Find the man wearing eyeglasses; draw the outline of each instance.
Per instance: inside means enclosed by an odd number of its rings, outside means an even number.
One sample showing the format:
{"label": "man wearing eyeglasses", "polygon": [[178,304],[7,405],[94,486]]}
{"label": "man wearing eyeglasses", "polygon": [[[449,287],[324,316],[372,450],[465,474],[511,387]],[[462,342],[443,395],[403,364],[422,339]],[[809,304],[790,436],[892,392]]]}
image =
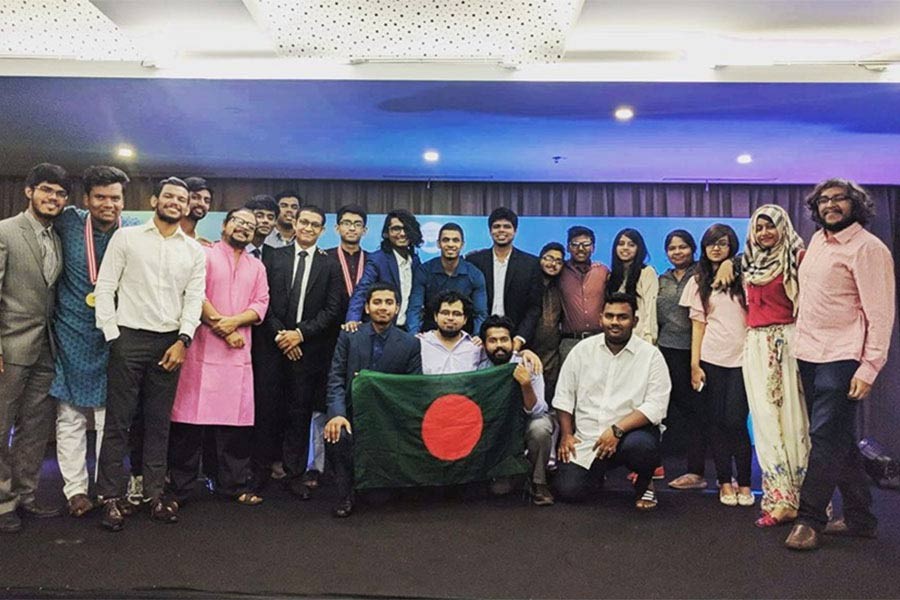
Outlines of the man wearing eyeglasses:
{"label": "man wearing eyeglasses", "polygon": [[[251,326],[260,322],[265,315],[269,299],[265,268],[262,263],[244,251],[255,235],[256,219],[251,210],[240,208],[228,212],[223,223],[220,241],[205,249],[206,261],[206,284],[201,325],[197,330],[192,351],[186,357],[172,410],[169,459],[170,492],[179,505],[187,501],[194,489],[202,452],[212,451],[217,467],[217,492],[245,505],[258,505],[263,499],[249,489],[251,428],[254,423],[254,388],[251,358]],[[205,447],[211,441],[213,448]]]}
{"label": "man wearing eyeglasses", "polygon": [[572,226],[567,233],[568,247],[570,258],[565,264],[560,275],[559,282],[563,312],[561,331],[562,338],[559,349],[561,364],[565,360],[572,348],[581,340],[599,333],[604,300],[605,286],[610,271],[602,263],[590,261],[595,245],[595,235],[591,229],[581,226]]}
{"label": "man wearing eyeglasses", "polygon": [[315,406],[324,406],[328,369],[336,341],[341,310],[341,287],[343,283],[340,266],[316,245],[325,228],[325,212],[317,206],[308,205],[301,208],[293,222],[295,237],[293,244],[267,252],[263,258],[267,273],[271,301],[263,326],[263,334],[281,353],[281,369],[286,381],[286,405],[287,417],[283,446],[283,459],[287,488],[302,500],[310,499],[310,491],[303,478],[307,466],[311,416]]}
{"label": "man wearing eyeglasses", "polygon": [[[875,537],[877,521],[871,510],[872,500],[856,439],[856,414],[860,402],[868,398],[873,383],[886,362],[895,315],[895,284],[893,260],[886,245],[864,228],[874,215],[874,206],[867,192],[855,183],[842,179],[830,179],[819,184],[807,198],[812,220],[822,227],[813,236],[799,270],[799,292],[795,350],[809,414],[811,447],[807,471],[801,491],[798,518],[784,545],[793,550],[814,550],[820,545],[820,533],[867,538]],[[836,487],[842,494],[843,518],[828,523],[827,508]]]}
{"label": "man wearing eyeglasses", "polygon": [[275,199],[278,206],[278,213],[276,219],[274,228],[265,240],[266,245],[276,248],[284,247],[293,243],[294,239],[294,229],[293,224],[299,210],[302,200],[297,192],[292,190],[287,190],[276,194]]}
{"label": "man wearing eyeglasses", "polygon": [[[51,324],[55,301],[56,283],[62,267],[61,241],[51,225],[67,202],[70,186],[66,171],[60,166],[43,163],[32,168],[26,179],[24,193],[28,201],[27,209],[16,216],[0,221],[0,533],[20,532],[22,525],[17,510],[25,516],[47,517],[59,515],[59,511],[37,507],[35,496],[43,455],[54,419],[56,405],[48,393],[54,377],[54,346]],[[10,432],[14,426],[15,430],[10,446]]]}

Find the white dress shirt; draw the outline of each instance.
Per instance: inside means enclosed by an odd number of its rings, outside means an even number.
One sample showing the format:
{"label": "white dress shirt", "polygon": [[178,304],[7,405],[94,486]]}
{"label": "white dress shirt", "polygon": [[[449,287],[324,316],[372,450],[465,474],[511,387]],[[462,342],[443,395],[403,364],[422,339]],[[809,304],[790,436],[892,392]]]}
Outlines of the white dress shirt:
{"label": "white dress shirt", "polygon": [[[305,249],[301,247],[295,241],[294,246],[294,253],[293,274],[291,284],[292,289],[294,284],[297,272],[299,261],[299,253],[305,250],[307,253],[304,264],[304,269],[297,309],[297,318],[298,324],[303,318],[303,310],[308,283],[314,257],[317,252],[316,244]],[[296,324],[289,324],[295,327]]]}
{"label": "white dress shirt", "polygon": [[445,374],[467,372],[477,370],[485,358],[482,347],[475,344],[469,334],[464,331],[454,346],[449,349],[440,341],[438,330],[431,330],[421,335],[421,358],[423,374]]}
{"label": "white dress shirt", "polygon": [[491,313],[493,315],[505,316],[504,297],[505,280],[511,254],[507,256],[506,260],[502,261],[498,259],[496,254],[492,251],[493,265],[493,299]]}
{"label": "white dress shirt", "polygon": [[671,388],[671,382],[666,363],[660,351],[648,342],[634,335],[620,352],[614,355],[605,344],[605,336],[601,334],[582,340],[572,350],[562,365],[553,402],[554,408],[572,414],[575,421],[577,443],[573,462],[587,469],[596,457],[593,446],[604,431],[637,409],[653,424],[658,425],[666,416]]}
{"label": "white dress shirt", "polygon": [[199,324],[205,292],[206,261],[205,254],[200,244],[186,235],[179,227],[170,237],[163,237],[152,218],[143,225],[120,228],[112,236],[100,267],[95,291],[97,327],[102,330],[107,341],[118,338],[120,326],[163,333],[174,331],[193,337],[195,329]]}
{"label": "white dress shirt", "polygon": [[412,272],[412,256],[409,255],[405,258],[395,250],[393,250],[394,255],[397,262],[400,281],[400,293],[401,297],[400,310],[396,321],[397,325],[402,326],[406,325],[406,316],[409,298],[411,292],[413,275]]}

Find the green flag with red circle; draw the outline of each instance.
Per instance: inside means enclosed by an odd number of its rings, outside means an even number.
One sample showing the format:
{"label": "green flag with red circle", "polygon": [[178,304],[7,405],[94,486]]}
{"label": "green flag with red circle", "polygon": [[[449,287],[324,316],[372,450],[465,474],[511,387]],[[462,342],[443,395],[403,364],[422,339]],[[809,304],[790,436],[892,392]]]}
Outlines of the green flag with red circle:
{"label": "green flag with red circle", "polygon": [[396,375],[363,370],[352,383],[355,485],[357,489],[447,485],[459,484],[527,473],[528,464],[524,457],[522,391],[512,375],[515,363],[472,372],[446,375]]}

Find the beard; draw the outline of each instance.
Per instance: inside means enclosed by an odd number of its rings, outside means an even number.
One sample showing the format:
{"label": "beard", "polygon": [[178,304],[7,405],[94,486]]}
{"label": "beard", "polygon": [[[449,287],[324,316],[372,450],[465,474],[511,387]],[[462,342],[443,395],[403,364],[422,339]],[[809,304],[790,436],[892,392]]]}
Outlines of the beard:
{"label": "beard", "polygon": [[244,249],[250,242],[250,240],[239,240],[232,236],[225,238],[226,243],[231,247],[235,249]]}
{"label": "beard", "polygon": [[461,328],[459,329],[451,330],[445,329],[438,327],[438,330],[441,336],[445,338],[453,338],[457,336],[461,333]]}
{"label": "beard", "polygon": [[495,365],[500,365],[508,363],[512,355],[511,353],[504,348],[497,348],[491,353],[487,353],[489,360]]}
{"label": "beard", "polygon": [[173,224],[180,223],[182,217],[172,217],[164,213],[158,209],[156,212],[156,216],[162,221],[166,223]]}
{"label": "beard", "polygon": [[845,229],[857,221],[851,214],[845,217],[840,221],[835,223],[831,223],[823,222],[823,228],[828,231],[834,233],[839,232]]}

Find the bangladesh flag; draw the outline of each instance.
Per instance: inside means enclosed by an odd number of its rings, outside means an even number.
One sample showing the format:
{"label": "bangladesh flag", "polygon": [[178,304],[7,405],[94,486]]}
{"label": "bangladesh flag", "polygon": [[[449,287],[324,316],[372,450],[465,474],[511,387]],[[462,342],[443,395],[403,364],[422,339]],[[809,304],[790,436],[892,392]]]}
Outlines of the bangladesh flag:
{"label": "bangladesh flag", "polygon": [[355,481],[356,489],[445,485],[457,484],[525,473],[529,469],[524,457],[523,435],[524,419],[520,386],[512,376],[515,363],[472,372],[446,375],[399,375],[363,370],[352,382]]}

